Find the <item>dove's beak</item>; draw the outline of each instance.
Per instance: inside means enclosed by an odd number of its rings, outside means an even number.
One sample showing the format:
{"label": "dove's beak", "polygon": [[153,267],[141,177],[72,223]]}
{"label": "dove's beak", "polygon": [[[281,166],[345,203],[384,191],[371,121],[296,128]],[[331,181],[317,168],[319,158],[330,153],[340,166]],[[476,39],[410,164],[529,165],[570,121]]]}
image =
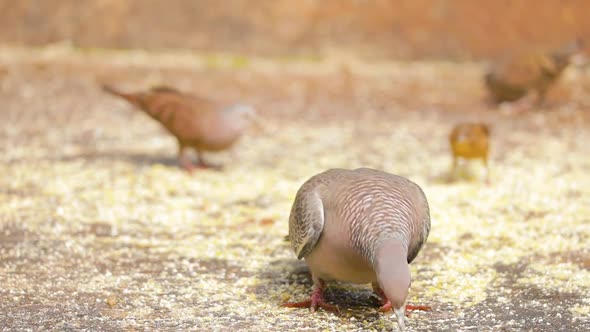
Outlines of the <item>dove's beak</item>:
{"label": "dove's beak", "polygon": [[254,112],[250,114],[250,119],[252,126],[253,127],[262,132],[266,132],[268,131],[268,127],[267,125],[261,116],[260,116],[255,112]]}
{"label": "dove's beak", "polygon": [[589,56],[583,53],[579,53],[574,55],[573,55],[570,60],[574,65],[574,66],[581,67],[587,66],[589,62]]}
{"label": "dove's beak", "polygon": [[405,330],[405,322],[404,324],[405,316],[405,306],[402,306],[402,307],[398,309],[394,309],[395,314],[397,319],[398,328],[400,332],[404,332]]}

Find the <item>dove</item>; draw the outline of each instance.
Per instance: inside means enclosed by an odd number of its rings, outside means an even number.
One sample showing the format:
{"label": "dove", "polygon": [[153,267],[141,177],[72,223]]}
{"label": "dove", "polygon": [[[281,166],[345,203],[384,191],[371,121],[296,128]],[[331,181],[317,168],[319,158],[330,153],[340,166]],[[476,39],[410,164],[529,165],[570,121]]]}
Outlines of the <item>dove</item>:
{"label": "dove", "polygon": [[257,124],[258,119],[255,111],[252,106],[241,104],[231,104],[227,105],[196,95],[184,93],[170,87],[162,86],[153,87],[149,91],[130,93],[121,92],[110,86],[104,84],[103,89],[109,93],[122,98],[141,110],[158,122],[170,133],[175,137],[178,143],[178,156],[180,165],[189,172],[194,170],[195,166],[190,158],[185,153],[187,149],[191,148],[195,150],[198,158],[197,168],[219,168],[219,166],[207,163],[203,158],[203,152],[210,151],[214,152],[227,149],[234,145],[249,127],[253,124]]}
{"label": "dove", "polygon": [[489,169],[488,160],[490,140],[490,128],[487,124],[479,123],[461,123],[454,126],[449,135],[449,139],[452,155],[452,174],[456,174],[459,159],[481,159],[485,167],[486,173],[486,182],[489,182]]}
{"label": "dove", "polygon": [[538,104],[544,103],[546,94],[550,87],[555,84],[574,56],[578,54],[582,47],[581,41],[575,41],[555,50],[549,52],[537,49],[521,49],[513,52],[495,62],[484,75],[485,84],[493,100],[498,103],[522,101],[529,104],[535,97]]}
{"label": "dove", "polygon": [[339,281],[357,284],[370,284],[383,301],[382,311],[394,309],[400,329],[404,326],[405,310],[430,310],[429,306],[406,306],[411,280],[409,264],[415,259],[427,239],[430,229],[430,212],[425,194],[418,185],[403,177],[368,168],[353,169],[330,169],[312,177],[303,184],[296,194],[289,218],[289,241],[298,259],[304,259],[311,273],[314,289],[310,299],[306,301],[282,303],[286,307],[309,307],[314,312],[318,306],[327,310],[338,310],[335,306],[324,302],[323,291],[328,281]]}

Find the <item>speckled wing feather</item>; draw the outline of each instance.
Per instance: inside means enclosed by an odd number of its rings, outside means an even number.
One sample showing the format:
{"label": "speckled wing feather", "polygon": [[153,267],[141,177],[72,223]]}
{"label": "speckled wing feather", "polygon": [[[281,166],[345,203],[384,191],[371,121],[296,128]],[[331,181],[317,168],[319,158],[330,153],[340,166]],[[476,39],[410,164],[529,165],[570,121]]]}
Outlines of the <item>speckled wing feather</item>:
{"label": "speckled wing feather", "polygon": [[346,192],[348,197],[342,197],[343,203],[342,216],[349,219],[353,245],[371,262],[374,258],[374,251],[380,239],[391,237],[399,238],[408,250],[408,263],[415,258],[428,237],[430,229],[430,217],[428,205],[425,195],[419,186],[405,178],[373,169],[361,168],[348,173],[356,178],[348,186],[352,185]]}
{"label": "speckled wing feather", "polygon": [[301,259],[311,252],[318,241],[323,230],[325,217],[324,210],[324,204],[321,197],[321,187],[325,185],[320,176],[314,176],[304,183],[297,193],[295,200],[292,207],[289,219],[289,239],[298,259]]}
{"label": "speckled wing feather", "polygon": [[412,183],[420,194],[419,199],[424,210],[422,217],[420,231],[418,235],[414,241],[413,241],[408,249],[408,253],[407,260],[409,264],[415,259],[422,248],[424,244],[428,238],[430,231],[431,227],[430,216],[430,211],[428,203],[425,195],[422,189],[418,186]]}

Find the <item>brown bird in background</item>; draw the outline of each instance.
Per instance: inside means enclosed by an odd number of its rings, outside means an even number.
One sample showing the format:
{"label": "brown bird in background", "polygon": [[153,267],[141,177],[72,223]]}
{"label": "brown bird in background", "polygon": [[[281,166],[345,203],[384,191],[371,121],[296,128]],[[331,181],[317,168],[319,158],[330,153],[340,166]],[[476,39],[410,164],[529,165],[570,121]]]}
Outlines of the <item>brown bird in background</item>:
{"label": "brown bird in background", "polygon": [[545,101],[545,97],[548,90],[559,78],[564,70],[570,63],[573,57],[581,51],[582,47],[581,41],[576,41],[556,50],[548,52],[535,49],[519,50],[505,57],[494,63],[485,75],[485,83],[494,101],[498,103],[509,102],[515,102],[524,98],[525,105],[530,105],[530,102],[536,97],[537,104],[541,104]]}
{"label": "brown bird in background", "polygon": [[155,87],[146,92],[128,93],[121,92],[107,85],[102,88],[107,92],[122,98],[135,106],[160,123],[177,139],[179,149],[178,156],[181,167],[190,172],[195,166],[190,158],[185,153],[187,148],[193,148],[197,154],[198,158],[197,168],[218,168],[219,166],[206,163],[203,158],[203,151],[220,151],[230,148],[243,134],[252,123],[257,121],[256,114],[252,107],[240,104],[226,105],[195,95],[183,93],[173,88],[162,86]]}
{"label": "brown bird in background", "polygon": [[480,123],[463,123],[455,126],[452,130],[449,136],[449,140],[453,157],[452,170],[452,174],[456,174],[459,158],[466,159],[480,159],[483,161],[486,171],[486,182],[489,182],[489,171],[488,158],[489,152],[490,130],[488,125]]}

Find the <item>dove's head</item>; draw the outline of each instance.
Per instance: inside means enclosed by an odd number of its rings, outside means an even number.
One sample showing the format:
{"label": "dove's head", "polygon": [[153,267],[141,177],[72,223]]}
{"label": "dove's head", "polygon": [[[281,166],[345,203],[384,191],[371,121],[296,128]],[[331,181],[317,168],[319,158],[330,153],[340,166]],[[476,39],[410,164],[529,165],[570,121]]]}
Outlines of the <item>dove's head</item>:
{"label": "dove's head", "polygon": [[233,116],[238,117],[243,117],[248,118],[254,116],[256,116],[256,110],[250,105],[236,103],[238,104],[234,104],[227,106],[224,110],[224,111]]}
{"label": "dove's head", "polygon": [[408,295],[411,282],[411,278],[409,265],[407,261],[407,250],[399,241],[396,240],[384,243],[377,251],[375,263],[378,282],[380,287],[389,301],[391,302],[392,308],[397,318],[398,325],[400,330],[404,331],[405,306]]}
{"label": "dove's head", "polygon": [[586,46],[583,40],[579,38],[575,40],[566,44],[559,49],[555,51],[551,54],[555,67],[555,71],[560,72],[563,70],[572,62],[576,63],[581,62],[585,62],[586,58],[584,53]]}
{"label": "dove's head", "polygon": [[242,130],[246,129],[252,125],[260,125],[260,120],[258,115],[256,111],[252,106],[244,104],[233,104],[223,109],[224,115],[228,117],[231,122],[233,126]]}

